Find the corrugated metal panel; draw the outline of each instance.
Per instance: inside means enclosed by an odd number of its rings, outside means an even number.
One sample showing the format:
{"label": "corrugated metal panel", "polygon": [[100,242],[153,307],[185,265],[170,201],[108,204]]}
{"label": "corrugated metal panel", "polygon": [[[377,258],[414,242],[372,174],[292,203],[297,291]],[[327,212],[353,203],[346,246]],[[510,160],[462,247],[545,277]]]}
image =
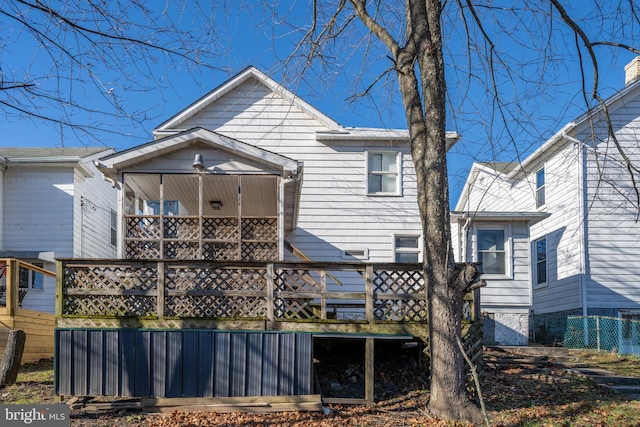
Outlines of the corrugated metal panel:
{"label": "corrugated metal panel", "polygon": [[311,334],[276,332],[231,332],[206,330],[68,329],[55,329],[56,354],[55,391],[57,395],[83,395],[179,397],[221,397],[313,394]]}

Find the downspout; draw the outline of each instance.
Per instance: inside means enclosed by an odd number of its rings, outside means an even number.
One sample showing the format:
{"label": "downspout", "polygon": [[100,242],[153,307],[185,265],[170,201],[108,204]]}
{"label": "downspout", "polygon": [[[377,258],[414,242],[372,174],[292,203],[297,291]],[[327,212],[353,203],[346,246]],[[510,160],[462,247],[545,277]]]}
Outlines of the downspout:
{"label": "downspout", "polygon": [[461,262],[468,262],[472,260],[468,260],[468,233],[472,220],[471,216],[467,216],[466,220],[462,228],[462,258]]}
{"label": "downspout", "polygon": [[578,170],[577,179],[577,192],[578,216],[580,223],[578,231],[580,249],[579,254],[579,282],[583,321],[583,338],[585,347],[589,345],[588,321],[588,309],[587,286],[586,275],[587,271],[586,264],[587,253],[586,242],[586,229],[587,225],[584,192],[584,185],[586,157],[586,151],[583,143],[579,140],[570,136],[564,132],[563,137],[576,145],[577,151]]}

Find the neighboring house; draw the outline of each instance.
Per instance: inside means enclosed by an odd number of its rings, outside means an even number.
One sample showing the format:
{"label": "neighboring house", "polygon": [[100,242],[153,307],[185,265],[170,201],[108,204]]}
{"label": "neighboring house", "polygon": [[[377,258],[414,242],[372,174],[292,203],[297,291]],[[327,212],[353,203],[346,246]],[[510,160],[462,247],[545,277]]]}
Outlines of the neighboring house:
{"label": "neighboring house", "polygon": [[[101,158],[97,164],[107,177],[120,184],[119,217],[122,242],[118,251],[121,258],[171,258],[221,260],[287,260],[397,262],[418,262],[422,256],[421,238],[422,234],[417,203],[415,173],[410,151],[407,131],[343,127],[251,66],[163,123],[154,130],[155,141]],[[204,216],[203,232],[188,235],[190,221],[196,221]],[[452,132],[449,136],[452,145],[458,137]],[[156,233],[162,223],[164,234]]]}
{"label": "neighboring house", "polygon": [[[612,127],[609,133],[603,109],[598,108],[568,124],[520,163],[474,163],[452,217],[453,241],[458,261],[481,262],[488,286],[481,290],[482,310],[487,313],[485,324],[485,340],[505,344],[527,344],[530,314],[555,316],[580,315],[604,315],[631,319],[640,317],[640,285],[637,280],[640,255],[640,235],[639,210],[640,172],[640,58],[636,58],[627,68],[626,87],[605,101]],[[563,341],[564,330],[548,330],[537,324],[531,326],[537,336],[550,343]]]}
{"label": "neighboring house", "polygon": [[[0,231],[0,258],[15,258],[55,272],[55,258],[62,257],[91,258],[112,258],[116,256],[116,213],[115,209],[116,193],[111,184],[105,181],[93,163],[97,158],[110,154],[114,150],[102,148],[10,148],[0,147],[0,201],[2,220]],[[21,303],[22,308],[50,313],[55,311],[55,280],[21,268],[20,286],[28,289]],[[3,284],[5,269],[1,269]]]}

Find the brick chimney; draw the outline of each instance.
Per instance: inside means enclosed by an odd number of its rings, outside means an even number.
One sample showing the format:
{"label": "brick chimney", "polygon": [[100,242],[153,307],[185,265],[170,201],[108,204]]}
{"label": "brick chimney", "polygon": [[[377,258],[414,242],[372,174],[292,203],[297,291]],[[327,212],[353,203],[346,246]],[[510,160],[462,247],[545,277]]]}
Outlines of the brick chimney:
{"label": "brick chimney", "polygon": [[625,85],[628,85],[640,79],[640,56],[637,56],[629,63],[625,66]]}

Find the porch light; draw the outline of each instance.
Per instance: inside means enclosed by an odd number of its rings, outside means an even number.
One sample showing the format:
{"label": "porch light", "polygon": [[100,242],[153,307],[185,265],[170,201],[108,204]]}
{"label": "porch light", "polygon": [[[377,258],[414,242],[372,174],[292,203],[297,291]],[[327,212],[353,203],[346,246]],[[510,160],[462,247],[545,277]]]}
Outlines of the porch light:
{"label": "porch light", "polygon": [[192,166],[196,171],[200,172],[204,170],[205,166],[203,160],[202,154],[196,154]]}
{"label": "porch light", "polygon": [[209,203],[212,209],[216,210],[220,210],[221,209],[223,205],[221,201],[213,200],[209,202]]}

